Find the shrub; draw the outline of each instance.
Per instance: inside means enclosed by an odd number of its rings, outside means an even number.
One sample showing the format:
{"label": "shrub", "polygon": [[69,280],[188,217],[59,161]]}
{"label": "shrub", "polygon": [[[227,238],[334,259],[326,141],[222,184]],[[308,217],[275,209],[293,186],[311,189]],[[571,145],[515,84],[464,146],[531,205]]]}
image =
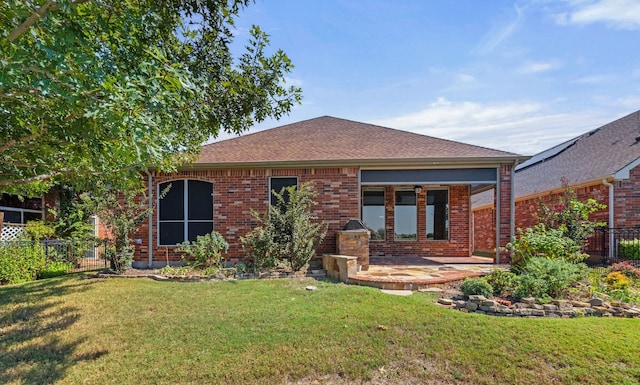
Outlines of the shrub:
{"label": "shrub", "polygon": [[490,272],[490,274],[484,277],[487,282],[492,286],[493,290],[493,294],[497,295],[501,295],[511,293],[515,291],[517,284],[517,276],[512,272],[501,269],[495,269]]}
{"label": "shrub", "polygon": [[39,221],[31,221],[27,223],[24,230],[26,238],[33,240],[41,240],[53,237],[55,233],[55,229],[53,226],[46,223],[38,220]]}
{"label": "shrub", "polygon": [[270,206],[268,216],[263,217],[252,210],[253,217],[259,222],[259,226],[240,239],[247,256],[254,260],[256,265],[261,268],[272,268],[282,264],[290,266],[293,271],[297,271],[306,266],[315,254],[316,247],[324,238],[326,231],[326,224],[316,222],[317,218],[311,212],[312,206],[316,205],[315,199],[316,195],[311,189],[309,183],[305,183],[298,188],[294,186],[284,188],[279,192],[273,192],[277,200],[277,204]]}
{"label": "shrub", "polygon": [[467,297],[471,295],[482,295],[488,298],[492,297],[494,290],[492,286],[483,278],[467,278],[461,283],[460,289]]}
{"label": "shrub", "polygon": [[186,256],[182,258],[186,263],[201,268],[220,268],[223,258],[222,253],[226,253],[229,249],[229,245],[220,233],[214,231],[202,236],[198,236],[194,242],[187,241],[178,244],[177,251],[184,252]]}
{"label": "shrub", "polygon": [[39,273],[44,269],[46,264],[45,253],[43,246],[39,242],[27,241],[10,241],[0,246],[0,284],[10,284],[28,282],[36,279]]}
{"label": "shrub", "polygon": [[553,205],[549,206],[540,201],[539,211],[537,217],[539,223],[543,224],[547,227],[557,229],[562,232],[562,236],[571,239],[577,245],[579,249],[583,248],[587,240],[597,227],[605,226],[605,222],[597,222],[590,220],[590,216],[597,211],[605,209],[606,205],[600,204],[596,200],[591,198],[583,202],[579,201],[575,192],[569,184],[566,178],[562,178],[561,182],[564,189],[563,193]]}
{"label": "shrub", "polygon": [[38,277],[43,279],[55,277],[67,274],[73,270],[73,267],[71,263],[60,261],[48,261],[45,268],[38,275]]}
{"label": "shrub", "polygon": [[517,280],[516,296],[521,297],[534,297],[541,302],[545,302],[552,298],[557,298],[561,296],[565,290],[581,281],[585,279],[587,275],[587,269],[585,264],[576,264],[560,259],[550,259],[539,257],[533,257],[522,268]]}
{"label": "shrub", "polygon": [[607,274],[603,280],[606,284],[610,286],[614,289],[623,289],[628,288],[631,284],[631,280],[627,276],[620,272],[614,271]]}
{"label": "shrub", "polygon": [[589,256],[580,252],[581,247],[572,239],[564,236],[562,230],[558,229],[547,228],[544,224],[539,224],[531,228],[524,230],[518,229],[519,233],[515,240],[506,246],[513,252],[512,263],[512,271],[519,273],[524,265],[531,259],[535,257],[545,257],[548,259],[561,259],[569,262],[578,263],[583,261]]}
{"label": "shrub", "polygon": [[637,260],[640,260],[640,239],[634,239],[632,240],[621,240],[618,245],[619,255],[622,258]]}
{"label": "shrub", "polygon": [[620,272],[626,276],[632,279],[640,279],[640,269],[639,269],[628,262],[624,261],[612,265],[608,270],[610,273],[615,271]]}

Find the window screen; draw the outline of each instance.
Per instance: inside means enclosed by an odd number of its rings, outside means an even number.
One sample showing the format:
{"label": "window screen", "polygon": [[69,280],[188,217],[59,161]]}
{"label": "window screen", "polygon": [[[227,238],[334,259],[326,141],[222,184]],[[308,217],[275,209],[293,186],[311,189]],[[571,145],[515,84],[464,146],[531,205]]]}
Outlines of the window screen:
{"label": "window screen", "polygon": [[164,197],[159,200],[159,245],[174,245],[188,240],[195,241],[199,235],[204,235],[213,231],[213,184],[208,182],[193,180],[179,180],[160,184],[158,189],[161,193],[170,186]]}
{"label": "window screen", "polygon": [[[285,178],[270,178],[270,201],[271,205],[275,205],[278,203],[277,199],[273,193],[273,191],[280,193],[284,187],[297,186],[297,177],[287,177]],[[288,202],[289,196],[286,191],[283,196],[285,202]]]}

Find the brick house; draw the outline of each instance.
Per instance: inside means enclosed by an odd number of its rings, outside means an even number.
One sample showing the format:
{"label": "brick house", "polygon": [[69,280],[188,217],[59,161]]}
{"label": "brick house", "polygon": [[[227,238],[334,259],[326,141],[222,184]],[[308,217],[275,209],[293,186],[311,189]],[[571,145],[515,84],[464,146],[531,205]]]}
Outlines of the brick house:
{"label": "brick house", "polygon": [[[554,204],[563,190],[561,180],[565,178],[581,200],[593,198],[607,205],[607,209],[594,213],[593,219],[607,223],[608,228],[625,229],[640,228],[640,110],[539,153],[516,167],[514,181],[515,227],[526,228],[535,224],[535,212],[541,200],[547,204]],[[491,192],[486,191],[472,196],[474,239],[474,250],[488,252],[495,248],[495,242],[490,235],[496,225],[492,218],[495,207]],[[593,252],[614,253],[605,245],[606,250],[602,249]]]}
{"label": "brick house", "polygon": [[[499,197],[495,219],[500,225],[494,235],[503,246],[511,237],[511,178],[513,165],[528,158],[515,154],[416,134],[383,127],[325,116],[205,145],[197,162],[183,167],[176,173],[168,174],[151,171],[148,175],[150,202],[158,205],[151,218],[140,227],[136,235],[135,267],[160,266],[180,260],[173,251],[176,244],[214,230],[220,232],[230,244],[227,259],[235,260],[243,257],[240,239],[257,224],[250,214],[251,209],[264,214],[273,200],[271,191],[308,182],[318,194],[315,214],[328,225],[327,235],[318,250],[319,254],[336,252],[336,234],[351,219],[362,219],[371,231],[370,254],[391,256],[426,255],[456,257],[469,257],[472,252],[470,196],[474,192],[493,187]],[[163,199],[156,198],[170,183],[171,188]]]}

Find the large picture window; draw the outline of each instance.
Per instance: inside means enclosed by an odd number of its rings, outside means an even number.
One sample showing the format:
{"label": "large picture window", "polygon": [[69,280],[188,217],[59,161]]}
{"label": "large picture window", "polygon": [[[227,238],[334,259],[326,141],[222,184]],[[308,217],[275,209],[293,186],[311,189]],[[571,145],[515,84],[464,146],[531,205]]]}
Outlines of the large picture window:
{"label": "large picture window", "polygon": [[[297,186],[298,182],[297,177],[272,177],[270,180],[270,204],[273,206],[277,205],[278,203],[277,199],[273,193],[273,191],[280,193],[282,189],[286,187]],[[287,202],[289,201],[289,196],[287,191],[283,195],[284,201]]]}
{"label": "large picture window", "polygon": [[371,240],[385,240],[386,231],[385,226],[385,195],[384,190],[363,190],[362,213],[362,220],[371,232]]}
{"label": "large picture window", "polygon": [[193,180],[178,180],[159,184],[159,193],[163,192],[170,186],[164,197],[158,203],[159,211],[158,215],[159,221],[159,245],[174,245],[188,240],[195,241],[197,236],[204,235],[213,231],[213,184],[208,182]]}
{"label": "large picture window", "polygon": [[394,228],[396,240],[417,240],[417,216],[416,193],[412,190],[397,190],[395,193]]}
{"label": "large picture window", "polygon": [[427,240],[449,240],[449,215],[448,190],[444,189],[438,189],[436,190],[427,190],[426,223]]}

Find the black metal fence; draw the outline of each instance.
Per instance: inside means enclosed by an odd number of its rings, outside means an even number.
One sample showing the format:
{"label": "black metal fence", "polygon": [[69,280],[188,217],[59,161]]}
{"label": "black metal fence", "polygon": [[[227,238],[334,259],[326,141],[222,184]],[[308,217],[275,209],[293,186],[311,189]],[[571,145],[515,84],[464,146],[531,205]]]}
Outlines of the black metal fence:
{"label": "black metal fence", "polygon": [[598,228],[589,240],[587,247],[585,251],[591,256],[590,261],[598,263],[611,264],[623,261],[627,261],[637,266],[640,266],[640,227],[627,227],[623,228]]}
{"label": "black metal fence", "polygon": [[73,267],[73,272],[87,271],[106,268],[110,266],[109,255],[108,251],[109,245],[103,242],[89,241],[47,240],[38,241],[20,240],[9,240],[0,242],[0,248],[11,248],[11,252],[17,253],[22,252],[28,252],[29,249],[24,246],[32,246],[39,243],[43,248],[46,259],[50,261],[67,262]]}

